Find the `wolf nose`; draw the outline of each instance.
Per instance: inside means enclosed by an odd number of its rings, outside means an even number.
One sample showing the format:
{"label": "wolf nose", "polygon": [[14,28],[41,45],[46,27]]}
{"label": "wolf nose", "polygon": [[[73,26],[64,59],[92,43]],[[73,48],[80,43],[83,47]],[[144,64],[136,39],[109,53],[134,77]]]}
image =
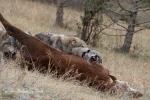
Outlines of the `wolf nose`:
{"label": "wolf nose", "polygon": [[12,55],[15,55],[16,53],[17,52],[12,52]]}
{"label": "wolf nose", "polygon": [[96,61],[96,59],[93,55],[93,57],[91,57],[90,61],[92,62]]}
{"label": "wolf nose", "polygon": [[9,58],[13,58],[13,60],[16,56],[16,52],[12,52],[8,51],[10,52],[4,52],[4,56],[9,59]]}
{"label": "wolf nose", "polygon": [[11,58],[15,59],[16,57],[16,52],[12,52],[11,54]]}

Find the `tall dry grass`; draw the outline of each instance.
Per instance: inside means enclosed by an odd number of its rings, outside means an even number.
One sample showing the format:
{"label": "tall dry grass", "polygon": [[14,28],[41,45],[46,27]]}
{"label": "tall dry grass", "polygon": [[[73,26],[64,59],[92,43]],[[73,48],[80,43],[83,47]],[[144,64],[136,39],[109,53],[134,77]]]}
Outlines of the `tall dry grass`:
{"label": "tall dry grass", "polygon": [[[46,100],[87,100],[123,100],[132,99],[125,96],[119,97],[121,96],[112,96],[101,93],[93,89],[91,89],[85,86],[81,86],[76,82],[72,81],[68,81],[60,79],[56,79],[50,75],[43,75],[36,72],[30,72],[26,70],[21,70],[19,65],[17,65],[15,61],[11,61],[5,64],[0,63],[0,99],[5,100],[31,100],[29,99]],[[100,46],[96,49],[102,53],[103,59],[103,63],[106,67],[110,69],[111,73],[117,77],[118,79],[126,81],[130,83],[134,87],[142,91],[145,95],[139,100],[149,100],[150,98],[150,66],[150,33],[149,35],[150,30],[145,30],[136,34],[134,37],[133,43],[130,54],[122,54],[114,51],[112,48],[121,46],[123,41],[123,37],[118,37],[108,36],[102,35]],[[64,20],[65,24],[68,25],[70,30],[56,27],[53,25],[55,20],[56,7],[54,5],[42,4],[38,2],[34,2],[26,0],[0,0],[0,10],[7,19],[12,23],[25,31],[29,31],[34,34],[39,32],[46,31],[68,34],[76,34],[77,26],[76,28],[76,23],[80,21],[81,12],[76,11],[68,8],[65,9],[65,13]],[[124,31],[123,31],[109,29],[105,31],[109,34],[124,34]],[[117,26],[113,26],[113,28],[120,28]]]}
{"label": "tall dry grass", "polygon": [[45,76],[36,72],[30,72],[26,70],[21,70],[18,65],[15,64],[13,64],[17,62],[10,62],[2,66],[4,66],[0,68],[0,99],[3,100],[98,100],[100,99],[105,100],[109,100],[110,98],[114,98],[114,100],[118,100],[117,99],[114,95],[114,97],[110,97],[107,95],[105,95],[93,89],[93,90],[89,88],[86,86],[80,86],[77,82],[73,81],[66,80],[60,79],[56,79],[50,75],[45,75]]}

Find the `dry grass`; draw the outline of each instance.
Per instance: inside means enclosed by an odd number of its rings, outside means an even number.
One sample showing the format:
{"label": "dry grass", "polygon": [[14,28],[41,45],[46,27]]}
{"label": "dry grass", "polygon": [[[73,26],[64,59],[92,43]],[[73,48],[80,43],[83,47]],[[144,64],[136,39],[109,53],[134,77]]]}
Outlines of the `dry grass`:
{"label": "dry grass", "polygon": [[[26,0],[1,0],[0,3],[0,10],[11,22],[15,22],[14,24],[25,30],[29,31],[33,33],[35,33],[45,31],[43,32],[48,31],[60,33],[65,32],[63,33],[68,33],[68,31],[64,29],[59,28],[54,26],[55,17],[56,7],[53,5],[48,5],[42,4],[38,2],[33,2]],[[66,8],[65,11],[64,23],[68,25],[73,30],[77,29],[76,28],[76,23],[79,22],[80,18],[80,13],[76,11],[71,10]],[[71,32],[75,32],[73,31],[69,31],[69,33]]]}
{"label": "dry grass", "polygon": [[[105,97],[106,95],[100,93],[88,88],[89,87],[83,86],[79,86],[78,83],[71,81],[64,81],[66,80],[52,78],[51,75],[48,75],[44,76],[40,74],[37,72],[33,72],[33,73],[26,70],[22,70],[18,68],[16,70],[16,67],[20,67],[13,63],[16,63],[14,62],[10,62],[2,66],[1,69],[0,78],[0,93],[1,91],[0,98],[3,100],[13,100],[11,99],[17,100],[15,99],[20,100],[24,99],[29,100],[33,99],[40,100],[82,100],[99,100],[100,97],[103,100],[108,100],[106,99],[110,97]],[[111,97],[114,98],[115,100],[115,97]],[[10,63],[11,65],[11,66],[9,65]]]}
{"label": "dry grass", "polygon": [[[18,100],[36,100],[34,99],[43,100],[50,100],[48,99],[57,100],[121,100],[126,100],[130,98],[115,96],[109,96],[98,92],[85,86],[80,86],[77,82],[71,81],[65,81],[61,79],[56,79],[49,75],[44,76],[36,72],[30,72],[25,70],[21,70],[18,65],[14,64],[17,63],[11,61],[6,64],[0,64],[0,99],[5,100],[13,100],[11,99]],[[97,48],[103,55],[104,63],[110,70],[112,74],[116,76],[118,79],[126,81],[130,83],[133,87],[137,88],[143,92],[144,96],[140,100],[150,100],[150,84],[149,86],[150,80],[150,50],[150,33],[149,35],[150,30],[145,30],[135,35],[132,48],[131,53],[127,55],[123,54],[113,51],[113,47],[120,47],[123,41],[123,37],[114,37],[102,36],[101,44],[99,48]],[[54,26],[56,7],[53,5],[47,5],[36,2],[33,2],[25,0],[0,0],[0,10],[7,19],[12,23],[22,29],[34,33],[45,31],[49,31],[58,33],[71,34],[76,34],[76,23],[80,21],[80,17],[81,13],[67,8],[65,10],[65,22],[71,29],[71,30],[59,28]],[[122,31],[115,30],[115,31],[110,29],[105,31],[111,34],[116,34],[125,33]],[[116,25],[112,27],[118,28]]]}

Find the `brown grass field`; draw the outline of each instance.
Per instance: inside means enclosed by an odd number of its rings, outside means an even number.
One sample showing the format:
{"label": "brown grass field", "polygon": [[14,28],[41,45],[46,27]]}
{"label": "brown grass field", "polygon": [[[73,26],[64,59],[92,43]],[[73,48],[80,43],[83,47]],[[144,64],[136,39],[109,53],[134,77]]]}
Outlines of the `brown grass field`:
{"label": "brown grass field", "polygon": [[[36,72],[28,72],[30,71],[20,69],[20,65],[18,65],[17,61],[10,61],[4,64],[0,62],[0,100],[130,100],[132,99],[125,96],[109,96],[111,95],[101,93],[93,89],[89,88],[85,85],[86,86],[80,86],[79,83],[72,79],[65,80],[52,77],[54,75],[43,75]],[[112,49],[115,47],[120,47],[123,41],[123,37],[102,36],[100,46],[96,49],[102,53],[103,59],[103,64],[109,68],[112,74],[116,76],[118,79],[126,81],[132,86],[138,89],[145,95],[137,100],[150,100],[150,41],[150,30],[149,29],[138,32],[140,33],[135,34],[130,54],[124,54],[116,52]],[[80,17],[82,12],[78,12],[72,9],[66,8],[65,9],[64,23],[70,28],[59,28],[54,26],[55,19],[56,7],[53,5],[44,4],[27,0],[0,0],[0,12],[13,24],[26,31],[30,31],[31,33],[35,34],[39,32],[46,32],[48,31],[57,33],[70,34],[75,34],[77,30],[76,22],[80,23]],[[123,31],[108,29],[105,31],[110,34],[116,34],[125,33]],[[114,25],[113,28],[120,28]]]}

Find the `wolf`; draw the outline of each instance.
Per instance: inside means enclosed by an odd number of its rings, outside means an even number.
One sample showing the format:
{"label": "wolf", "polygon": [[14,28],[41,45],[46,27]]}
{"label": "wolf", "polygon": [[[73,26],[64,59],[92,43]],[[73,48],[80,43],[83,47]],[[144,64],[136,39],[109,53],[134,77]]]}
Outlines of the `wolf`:
{"label": "wolf", "polygon": [[[20,53],[20,51],[23,46],[24,45],[21,45],[17,39],[9,35],[8,34],[4,28],[2,27],[0,27],[0,45],[1,59],[5,59],[6,57],[7,61],[9,59],[14,59],[12,60],[16,59],[17,53]],[[30,35],[32,34],[29,32],[24,32],[26,33]]]}
{"label": "wolf", "polygon": [[42,32],[37,34],[34,36],[46,43],[50,46],[52,46],[52,47],[57,49],[57,50],[65,52],[71,54],[81,57],[87,61],[87,62],[91,63],[93,62],[102,63],[102,58],[100,53],[99,53],[95,50],[90,49],[86,43],[82,40],[77,37],[69,35],[59,34],[57,34],[49,32]]}
{"label": "wolf", "polygon": [[96,62],[97,63],[102,63],[102,59],[100,55],[102,55],[100,53],[95,50],[93,50],[88,48],[78,47],[74,47],[76,48],[72,48],[72,52],[74,55],[82,57],[84,59],[90,63]]}
{"label": "wolf", "polygon": [[62,34],[57,34],[49,32],[42,32],[35,35],[35,37],[36,37],[43,41],[49,45],[62,51],[64,51],[68,53],[71,53],[71,49],[75,47],[87,47],[86,43],[82,40],[76,37],[74,37],[70,35],[69,36]]}
{"label": "wolf", "polygon": [[2,57],[0,58],[4,58],[11,59],[9,58],[15,59],[16,57],[17,50],[17,46],[16,39],[15,38],[8,35],[4,28],[0,27],[0,50],[2,54]]}

